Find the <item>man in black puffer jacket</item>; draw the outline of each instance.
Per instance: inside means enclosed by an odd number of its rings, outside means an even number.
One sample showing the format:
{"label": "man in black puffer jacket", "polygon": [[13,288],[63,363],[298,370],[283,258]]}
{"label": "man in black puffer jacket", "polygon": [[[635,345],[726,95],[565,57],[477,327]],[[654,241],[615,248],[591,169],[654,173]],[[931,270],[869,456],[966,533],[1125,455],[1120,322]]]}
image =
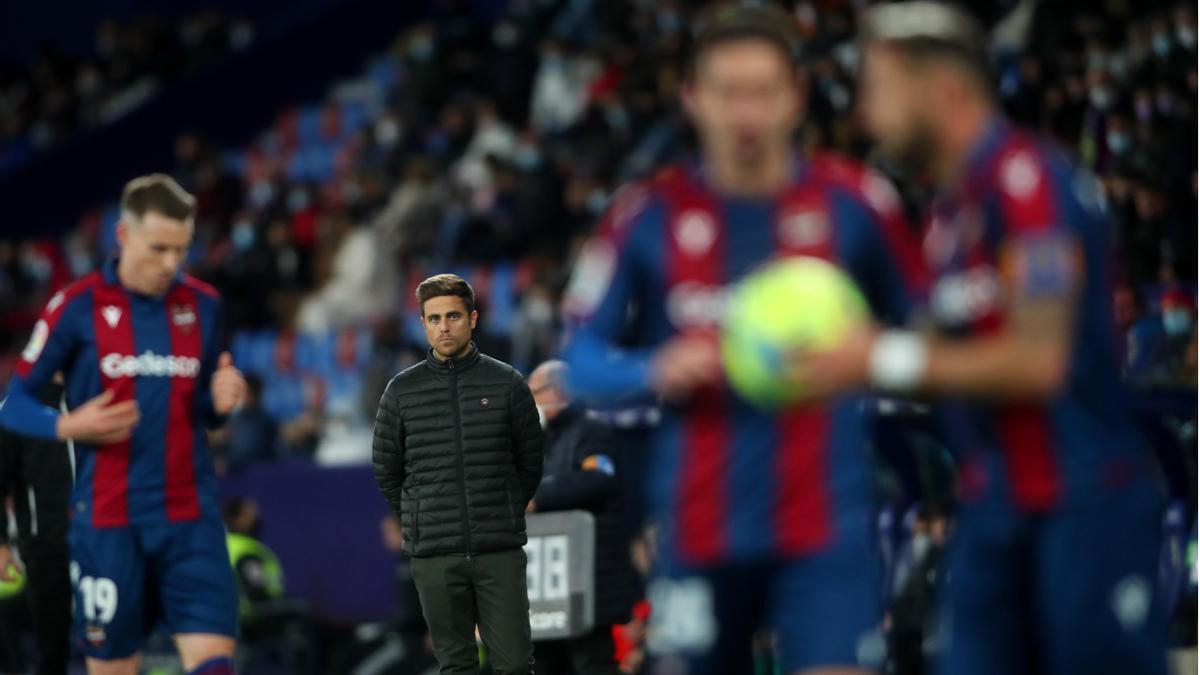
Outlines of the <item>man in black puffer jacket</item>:
{"label": "man in black puffer jacket", "polygon": [[581,405],[573,403],[566,389],[567,365],[560,361],[548,361],[537,368],[530,374],[529,383],[546,431],[545,474],[529,511],[544,512],[580,509],[593,512],[596,524],[594,580],[595,594],[594,627],[591,632],[568,640],[539,643],[538,670],[539,675],[619,675],[612,632],[613,626],[630,622],[635,588],[635,578],[617,481],[618,462],[616,440],[609,428],[589,418]]}
{"label": "man in black puffer jacket", "polygon": [[532,396],[522,377],[512,367],[479,353],[470,337],[477,320],[472,287],[456,275],[438,275],[421,282],[416,292],[431,349],[426,359],[394,376],[380,401],[373,441],[374,470],[382,492],[403,523],[404,548],[412,558],[412,572],[442,674],[477,673],[476,623],[496,675],[531,672],[532,658],[526,573],[524,512],[542,477],[542,434]]}

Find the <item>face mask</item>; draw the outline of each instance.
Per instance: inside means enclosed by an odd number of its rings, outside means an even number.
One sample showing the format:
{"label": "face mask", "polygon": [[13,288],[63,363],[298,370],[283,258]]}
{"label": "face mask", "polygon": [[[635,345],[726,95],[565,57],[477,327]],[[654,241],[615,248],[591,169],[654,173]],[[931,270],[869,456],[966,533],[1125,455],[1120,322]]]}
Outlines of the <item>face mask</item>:
{"label": "face mask", "polygon": [[912,545],[912,552],[914,560],[920,560],[924,558],[932,546],[932,543],[928,535],[918,534],[913,536]]}
{"label": "face mask", "polygon": [[680,28],[682,24],[681,20],[677,14],[673,12],[661,12],[658,16],[658,27],[663,34],[670,35],[679,32]]}
{"label": "face mask", "polygon": [[503,49],[510,47],[517,42],[518,35],[518,31],[515,25],[506,22],[498,24],[493,31],[493,40],[496,46]]}
{"label": "face mask", "polygon": [[433,55],[434,47],[432,40],[422,37],[413,39],[410,43],[408,51],[409,55],[414,61],[421,62],[428,62]]}
{"label": "face mask", "polygon": [[1110,151],[1117,155],[1123,155],[1128,151],[1131,145],[1131,140],[1128,134],[1114,131],[1109,131],[1106,137],[1108,147]]}
{"label": "face mask", "polygon": [[1111,103],[1112,96],[1110,91],[1105,87],[1095,87],[1090,91],[1089,100],[1095,108],[1102,111],[1107,110]]}
{"label": "face mask", "polygon": [[1183,25],[1177,28],[1176,37],[1180,44],[1190,51],[1196,46],[1196,31],[1190,26]]}
{"label": "face mask", "polygon": [[629,128],[629,117],[624,108],[619,105],[610,105],[605,107],[604,112],[605,119],[609,126],[615,129],[623,130]]}
{"label": "face mask", "polygon": [[535,405],[537,412],[540,426],[543,430],[543,431],[547,429],[548,425],[548,419],[544,407],[541,405]]}
{"label": "face mask", "polygon": [[1155,33],[1152,38],[1151,42],[1153,51],[1160,57],[1165,57],[1170,54],[1172,45],[1169,36],[1165,33]]}
{"label": "face mask", "polygon": [[400,132],[399,124],[393,118],[385,117],[378,121],[375,126],[375,136],[377,141],[381,146],[390,148],[399,140]]}
{"label": "face mask", "polygon": [[255,238],[255,234],[253,226],[251,223],[243,221],[234,226],[232,234],[232,242],[235,248],[240,251],[244,251],[249,249],[253,246]]}
{"label": "face mask", "polygon": [[589,213],[594,216],[601,215],[608,204],[608,194],[602,189],[595,189],[590,192],[586,200],[586,208]]}
{"label": "face mask", "polygon": [[289,192],[286,201],[288,209],[291,213],[297,213],[309,207],[310,199],[307,191],[298,187]]}
{"label": "face mask", "polygon": [[1171,309],[1163,312],[1163,323],[1165,332],[1171,336],[1179,336],[1188,334],[1192,326],[1192,319],[1189,311],[1185,309]]}
{"label": "face mask", "polygon": [[517,147],[513,153],[512,160],[517,167],[524,171],[532,171],[537,169],[541,163],[541,157],[536,147],[531,145],[523,145]]}
{"label": "face mask", "polygon": [[251,188],[250,195],[250,202],[255,209],[262,209],[274,198],[274,189],[270,182],[264,180],[258,182]]}

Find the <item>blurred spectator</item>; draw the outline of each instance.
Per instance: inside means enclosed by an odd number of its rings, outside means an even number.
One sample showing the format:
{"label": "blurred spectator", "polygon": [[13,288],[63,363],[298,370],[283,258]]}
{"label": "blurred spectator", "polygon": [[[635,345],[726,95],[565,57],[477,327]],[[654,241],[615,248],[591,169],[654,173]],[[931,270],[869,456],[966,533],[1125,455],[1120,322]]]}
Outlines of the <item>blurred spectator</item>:
{"label": "blurred spectator", "polygon": [[112,122],[151,97],[159,87],[176,80],[231,51],[245,48],[254,40],[255,26],[246,18],[225,16],[211,8],[186,14],[173,25],[150,13],[131,21],[104,20],[96,27],[94,47],[83,57],[74,56],[79,50],[50,45],[43,48],[23,71],[0,74],[0,162],[0,174],[26,161],[31,155],[72,136],[77,130]]}
{"label": "blurred spectator", "polygon": [[223,504],[222,515],[227,532],[227,545],[238,588],[241,637],[237,659],[241,672],[286,672],[295,675],[309,675],[316,672],[311,619],[305,603],[286,598],[283,567],[274,552],[259,539],[262,528],[258,504],[253,498],[234,498]]}
{"label": "blurred spectator", "polygon": [[559,361],[549,361],[539,366],[530,374],[529,383],[545,432],[545,461],[542,482],[527,509],[530,513],[580,509],[591,511],[596,516],[595,605],[594,627],[591,633],[563,641],[549,641],[538,644],[536,670],[538,674],[614,675],[619,672],[613,639],[613,627],[630,622],[633,602],[634,580],[621,503],[617,498],[617,446],[610,430],[589,418],[582,407],[573,403],[566,389],[567,365]]}
{"label": "blurred spectator", "polygon": [[912,537],[896,571],[893,595],[885,625],[887,629],[892,670],[897,675],[920,675],[927,672],[926,662],[933,649],[931,642],[934,635],[935,600],[941,582],[938,576],[950,527],[948,513],[938,504],[927,504],[920,509],[913,525]]}
{"label": "blurred spectator", "polygon": [[263,381],[257,374],[246,374],[246,389],[241,404],[231,415],[226,425],[211,434],[213,451],[223,462],[218,466],[225,471],[236,471],[252,463],[270,461],[278,458],[278,424],[264,409],[262,403]]}
{"label": "blurred spectator", "polygon": [[1128,334],[1128,360],[1127,377],[1138,384],[1159,386],[1196,387],[1197,360],[1196,311],[1194,299],[1186,292],[1176,289],[1163,294],[1160,301],[1160,311],[1136,322],[1132,325]]}

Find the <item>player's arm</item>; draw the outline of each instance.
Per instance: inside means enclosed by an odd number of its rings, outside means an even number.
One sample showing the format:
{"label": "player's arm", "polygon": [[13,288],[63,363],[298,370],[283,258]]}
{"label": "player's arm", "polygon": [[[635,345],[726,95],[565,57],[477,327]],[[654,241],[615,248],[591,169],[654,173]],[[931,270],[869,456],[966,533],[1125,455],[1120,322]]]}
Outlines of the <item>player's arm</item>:
{"label": "player's arm", "polygon": [[22,435],[47,440],[74,440],[86,443],[102,444],[120,441],[130,436],[139,419],[137,404],[134,399],[112,404],[113,392],[105,391],[73,410],[65,413],[40,401],[37,394],[74,356],[78,342],[75,323],[79,318],[73,301],[64,300],[61,293],[52,299],[36,324],[32,335],[18,362],[16,375],[10,383],[6,399],[0,403],[0,425]]}
{"label": "player's arm", "polygon": [[630,326],[631,312],[641,297],[648,275],[643,273],[652,262],[644,258],[663,218],[662,208],[641,194],[618,194],[595,237],[586,244],[577,261],[564,303],[568,336],[562,357],[570,366],[570,385],[575,392],[586,398],[614,400],[654,391],[669,398],[683,397],[699,384],[720,378],[718,351],[714,340],[704,337],[680,336],[655,349],[626,347],[619,342]]}
{"label": "player's arm", "polygon": [[799,356],[793,365],[796,376],[813,383],[818,395],[827,395],[869,384],[891,393],[946,393],[1002,399],[1047,399],[1060,392],[1067,378],[1075,328],[1076,298],[1082,273],[1078,245],[1074,237],[1059,235],[1014,241],[1006,255],[1025,259],[1023,263],[1009,264],[1003,283],[1010,304],[1004,326],[995,334],[960,340],[945,340],[908,330],[862,331],[835,351]]}
{"label": "player's arm", "polygon": [[579,458],[574,470],[559,475],[547,476],[538,488],[535,500],[537,511],[556,511],[574,509],[585,509],[595,511],[601,509],[616,489],[615,466],[612,459],[615,455],[615,439],[607,429],[592,425],[582,439],[578,451]]}
{"label": "player's arm", "polygon": [[[895,368],[886,361],[900,358],[911,359],[914,366],[920,365],[922,348],[927,354],[923,371],[914,378],[916,388],[932,391],[995,398],[1051,398],[1062,390],[1069,370],[1075,313],[1074,294],[1051,297],[1020,294],[1013,300],[1005,328],[996,335],[960,341],[935,340],[905,333],[883,333],[873,344],[870,358],[875,381],[884,372],[882,384],[888,384],[889,368]],[[905,375],[893,383],[903,389]]]}
{"label": "player's arm", "polygon": [[217,299],[212,314],[215,318],[215,324],[205,340],[198,391],[199,407],[206,426],[210,429],[215,429],[223,425],[228,416],[241,401],[245,388],[245,383],[242,373],[234,365],[232,357],[229,352],[220,350],[225,338],[225,328],[221,303]]}
{"label": "player's arm", "polygon": [[1005,399],[1047,399],[1059,394],[1067,381],[1076,329],[1076,301],[1085,275],[1080,234],[1069,226],[1059,205],[1062,189],[1046,164],[1032,149],[1019,148],[1002,160],[997,172],[999,181],[989,203],[999,234],[998,279],[1006,310],[1002,326],[996,333],[954,341],[929,338],[907,333],[884,333],[872,342],[869,358],[869,373],[873,382],[887,389],[921,389],[936,392]]}
{"label": "player's arm", "polygon": [[543,435],[534,401],[528,386],[522,377],[514,371],[511,390],[510,429],[514,451],[514,459],[518,478],[521,488],[522,503],[528,503],[533,497],[543,474]]}
{"label": "player's arm", "polygon": [[375,476],[381,491],[394,513],[401,514],[402,490],[406,472],[403,421],[397,402],[397,381],[394,377],[386,388],[379,405],[373,434],[372,459]]}

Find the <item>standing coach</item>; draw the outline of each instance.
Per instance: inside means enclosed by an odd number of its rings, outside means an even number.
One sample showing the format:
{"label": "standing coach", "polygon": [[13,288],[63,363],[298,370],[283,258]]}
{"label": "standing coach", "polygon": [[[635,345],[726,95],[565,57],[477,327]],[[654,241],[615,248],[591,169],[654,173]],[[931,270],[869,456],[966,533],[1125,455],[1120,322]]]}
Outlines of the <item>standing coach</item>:
{"label": "standing coach", "polygon": [[524,512],[542,476],[542,433],[532,395],[523,378],[510,366],[480,353],[470,339],[478,317],[470,284],[454,274],[433,275],[417,287],[416,294],[430,349],[425,360],[395,375],[381,399],[374,432],[373,463],[380,489],[403,523],[404,548],[412,558],[412,572],[442,675],[478,672],[475,631],[477,625],[496,675],[531,672],[533,654],[528,613]]}

